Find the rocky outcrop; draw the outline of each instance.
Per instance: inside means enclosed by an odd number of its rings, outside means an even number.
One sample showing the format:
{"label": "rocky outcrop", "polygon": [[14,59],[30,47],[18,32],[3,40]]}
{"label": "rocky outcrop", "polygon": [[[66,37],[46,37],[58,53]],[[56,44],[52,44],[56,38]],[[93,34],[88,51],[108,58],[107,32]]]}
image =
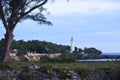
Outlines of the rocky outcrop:
{"label": "rocky outcrop", "polygon": [[45,66],[45,69],[41,68],[38,66],[34,64],[30,64],[29,66],[28,64],[28,67],[18,70],[15,69],[11,70],[0,70],[0,80],[120,80],[120,70],[118,69],[105,69],[98,71],[94,69],[95,70],[91,70],[90,74],[86,76],[83,77],[81,73],[80,75],[77,71],[68,70],[67,68],[67,70],[59,69],[52,69],[48,67],[50,66]]}
{"label": "rocky outcrop", "polygon": [[110,79],[109,75],[104,72],[97,72],[99,73],[92,74],[83,79],[84,80],[110,80]]}
{"label": "rocky outcrop", "polygon": [[14,70],[5,70],[1,71],[0,69],[0,80],[16,80],[18,76],[20,73],[20,71]]}

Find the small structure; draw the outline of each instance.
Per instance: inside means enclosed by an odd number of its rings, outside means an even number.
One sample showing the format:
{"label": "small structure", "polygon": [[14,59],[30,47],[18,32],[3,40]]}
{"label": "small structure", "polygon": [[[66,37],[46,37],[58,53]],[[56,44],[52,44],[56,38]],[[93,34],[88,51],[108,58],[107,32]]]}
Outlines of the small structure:
{"label": "small structure", "polygon": [[51,58],[56,58],[60,56],[61,54],[62,53],[59,53],[55,54],[49,54],[48,57]]}
{"label": "small structure", "polygon": [[73,53],[74,49],[75,51],[75,46],[73,37],[71,37],[71,44],[70,49],[70,53]]}
{"label": "small structure", "polygon": [[11,49],[10,52],[10,57],[15,57],[18,52],[18,50],[16,49]]}
{"label": "small structure", "polygon": [[15,55],[19,52],[18,51],[17,49],[14,49],[10,51],[10,57],[11,59],[16,61],[17,60],[18,61],[24,59],[26,59],[28,61],[38,61],[42,58],[41,57],[45,56],[46,57],[52,58],[56,58],[60,56],[61,54],[62,53],[50,54],[42,53],[42,54],[34,52],[35,53],[27,52],[28,53],[23,56],[19,56]]}
{"label": "small structure", "polygon": [[39,61],[42,55],[43,56],[48,56],[48,54],[44,54],[36,53],[31,53],[29,52],[25,55],[23,56],[29,60],[27,61]]}
{"label": "small structure", "polygon": [[10,50],[10,58],[13,60],[19,60],[17,56],[16,56],[18,52],[18,50],[17,49],[14,49]]}
{"label": "small structure", "polygon": [[10,53],[10,56],[11,58],[16,57],[16,53]]}
{"label": "small structure", "polygon": [[17,53],[18,53],[18,50],[16,49],[11,49],[10,52],[10,56],[11,58],[15,58]]}
{"label": "small structure", "polygon": [[24,54],[25,59],[26,57],[28,61],[38,61],[42,58],[41,57],[45,56],[51,58],[56,58],[60,56],[61,54],[62,53],[50,54],[41,53],[43,54],[37,53],[32,53],[28,52],[25,56]]}

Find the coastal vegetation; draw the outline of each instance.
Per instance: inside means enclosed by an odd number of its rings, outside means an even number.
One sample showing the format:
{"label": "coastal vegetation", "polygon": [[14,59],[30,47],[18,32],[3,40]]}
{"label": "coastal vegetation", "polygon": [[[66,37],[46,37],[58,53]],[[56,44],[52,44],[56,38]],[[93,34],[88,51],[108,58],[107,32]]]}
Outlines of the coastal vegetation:
{"label": "coastal vegetation", "polygon": [[120,61],[115,61],[97,62],[80,62],[76,61],[76,59],[74,55],[67,53],[66,54],[62,54],[61,56],[52,59],[47,57],[43,57],[40,61],[11,61],[7,63],[0,63],[0,68],[1,72],[0,74],[5,75],[3,76],[0,76],[0,79],[3,79],[3,77],[6,79],[4,80],[10,80],[8,79],[10,75],[6,76],[6,74],[10,74],[9,73],[15,76],[16,80],[43,80],[48,79],[55,80],[57,78],[59,80],[63,80],[75,78],[75,80],[81,80],[79,79],[86,80],[98,80],[96,79],[105,80],[119,80],[120,72]]}
{"label": "coastal vegetation", "polygon": [[[55,43],[45,41],[33,40],[26,41],[22,40],[17,40],[19,41],[13,40],[12,44],[11,45],[10,50],[17,49],[18,51],[17,55],[24,55],[28,52],[37,53],[49,53],[47,54],[52,53],[62,53],[63,54],[70,53],[70,46],[68,45],[55,44]],[[82,49],[77,47],[75,47],[75,51],[72,53],[76,54],[80,54],[84,52],[85,53],[94,54],[99,55],[103,53],[99,50],[95,48],[86,48]],[[2,54],[3,46],[4,39],[1,39],[0,42],[0,54],[1,52]]]}
{"label": "coastal vegetation", "polygon": [[[93,74],[105,72],[107,74],[109,73],[109,75],[111,79],[107,79],[110,80],[119,80],[120,78],[119,79],[120,73],[120,64],[119,66],[120,62],[119,61],[115,62],[117,61],[112,62],[106,61],[108,62],[72,62],[68,63],[60,62],[52,62],[54,63],[48,62],[43,62],[37,61],[39,62],[11,62],[4,64],[6,63],[0,63],[0,68],[1,72],[3,69],[4,71],[7,70],[14,70],[14,69],[18,71],[21,71],[20,75],[19,75],[21,79],[22,80],[22,79],[27,80],[27,79],[32,80],[36,80],[34,79],[39,80],[33,75],[32,77],[28,75],[29,71],[29,68],[28,68],[30,64],[34,64],[38,66],[38,67],[37,71],[41,72],[47,75],[49,75],[49,77],[54,75],[54,71],[58,70],[56,71],[58,72],[57,75],[60,80],[61,79],[65,80],[65,78],[70,78],[71,74],[68,72],[73,71],[79,74],[81,78],[85,78],[88,77],[88,76]],[[110,73],[108,72],[110,71]]]}

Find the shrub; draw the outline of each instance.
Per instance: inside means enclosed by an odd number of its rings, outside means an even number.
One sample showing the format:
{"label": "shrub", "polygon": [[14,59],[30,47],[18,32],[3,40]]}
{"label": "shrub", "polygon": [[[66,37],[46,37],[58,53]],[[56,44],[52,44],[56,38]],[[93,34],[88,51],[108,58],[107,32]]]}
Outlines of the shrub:
{"label": "shrub", "polygon": [[75,62],[76,61],[75,57],[71,54],[65,53],[67,54],[61,54],[59,57],[55,58],[46,58],[41,60],[41,62],[48,62],[57,63],[55,62],[60,63],[66,63]]}
{"label": "shrub", "polygon": [[51,76],[53,75],[53,70],[52,66],[51,66],[47,64],[43,65],[41,65],[39,71],[45,74],[47,74]]}
{"label": "shrub", "polygon": [[82,68],[76,67],[75,70],[77,72],[82,76],[80,77],[85,77],[89,75],[90,74],[90,70],[87,68]]}
{"label": "shrub", "polygon": [[70,78],[71,76],[71,74],[69,72],[70,68],[69,70],[67,67],[63,69],[58,73],[58,77],[61,79]]}
{"label": "shrub", "polygon": [[13,68],[8,65],[9,64],[4,63],[0,63],[0,70],[4,70],[9,69],[9,70]]}

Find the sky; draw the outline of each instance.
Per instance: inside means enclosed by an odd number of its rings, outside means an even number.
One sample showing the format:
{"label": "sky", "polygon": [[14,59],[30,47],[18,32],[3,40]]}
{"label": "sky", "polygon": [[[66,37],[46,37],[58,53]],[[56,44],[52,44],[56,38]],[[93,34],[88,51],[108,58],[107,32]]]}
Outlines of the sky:
{"label": "sky", "polygon": [[[49,15],[47,15],[46,14],[47,20],[51,21],[53,25],[52,26],[44,25],[40,25],[35,22],[30,20],[26,20],[18,24],[14,32],[15,37],[13,38],[16,40],[20,40],[22,39],[26,41],[29,40],[35,40],[46,41],[64,45],[70,45],[70,41],[71,37],[73,37],[75,42],[75,45],[76,47],[84,49],[84,47],[95,47],[95,48],[100,50],[105,53],[116,53],[120,54],[120,10],[120,0],[69,0],[68,2],[64,0],[57,0],[53,3],[49,2],[43,7],[46,7],[47,11],[48,13],[49,11]],[[3,38],[5,31],[2,25],[0,25],[0,39]]]}

